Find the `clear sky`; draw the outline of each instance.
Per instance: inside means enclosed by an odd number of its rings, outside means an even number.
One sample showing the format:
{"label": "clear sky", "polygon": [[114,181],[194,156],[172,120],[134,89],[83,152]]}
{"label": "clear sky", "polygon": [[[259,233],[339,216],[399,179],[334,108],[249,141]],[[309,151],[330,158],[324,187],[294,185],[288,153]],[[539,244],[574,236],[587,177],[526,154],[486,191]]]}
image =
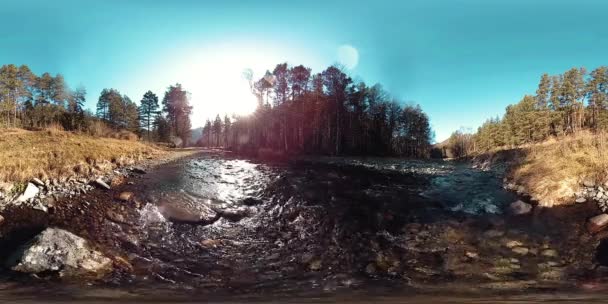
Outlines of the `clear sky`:
{"label": "clear sky", "polygon": [[284,61],[294,65],[303,64],[317,72],[334,62],[341,62],[350,67],[351,76],[371,84],[378,82],[403,102],[419,103],[429,115],[438,140],[446,139],[451,132],[461,127],[476,128],[488,117],[502,114],[506,105],[517,102],[525,93],[533,93],[542,73],[560,73],[571,67],[584,66],[589,69],[608,64],[608,0],[455,0],[333,1],[329,0],[279,1],[95,0],[2,0],[0,7],[0,63],[28,64],[35,73],[49,72],[63,74],[70,86],[84,85],[88,89],[87,106],[93,110],[101,89],[113,87],[139,102],[146,90],[152,90],[161,98],[168,85],[179,82],[191,93],[194,107],[193,126],[200,126],[206,118],[220,112],[245,112],[255,104],[241,75],[243,68],[251,68],[258,75]]}

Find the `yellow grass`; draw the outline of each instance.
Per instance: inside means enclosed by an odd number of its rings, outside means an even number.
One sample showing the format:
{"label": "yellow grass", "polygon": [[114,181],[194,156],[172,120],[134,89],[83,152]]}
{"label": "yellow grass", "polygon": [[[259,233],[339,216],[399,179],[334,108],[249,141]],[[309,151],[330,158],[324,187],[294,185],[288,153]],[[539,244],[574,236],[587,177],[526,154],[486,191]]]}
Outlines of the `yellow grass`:
{"label": "yellow grass", "polygon": [[608,153],[606,141],[607,134],[593,134],[584,132],[576,135],[549,141],[539,144],[521,148],[523,153],[517,153],[520,159],[516,160],[510,171],[509,178],[516,183],[524,187],[527,192],[543,206],[550,206],[574,202],[574,193],[581,188],[582,181],[591,180],[598,184],[602,184],[608,181]]}
{"label": "yellow grass", "polygon": [[63,179],[73,176],[91,176],[123,165],[127,165],[146,158],[161,155],[164,151],[156,147],[136,141],[93,137],[66,132],[57,129],[41,131],[29,131],[18,129],[0,129],[0,181],[9,182],[21,182],[36,177],[46,180],[50,178]]}

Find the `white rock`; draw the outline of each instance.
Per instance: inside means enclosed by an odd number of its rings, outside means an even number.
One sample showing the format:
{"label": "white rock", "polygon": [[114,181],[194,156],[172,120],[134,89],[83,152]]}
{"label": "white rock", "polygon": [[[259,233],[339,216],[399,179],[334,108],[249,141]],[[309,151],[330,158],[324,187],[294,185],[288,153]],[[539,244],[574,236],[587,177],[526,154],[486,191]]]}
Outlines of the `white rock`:
{"label": "white rock", "polygon": [[578,197],[580,198],[577,198],[575,202],[578,203],[585,203],[586,201],[587,200],[583,197]]}
{"label": "white rock", "polygon": [[30,183],[28,183],[28,184],[23,194],[22,194],[17,198],[17,202],[24,202],[35,197],[39,192],[40,190],[34,184]]}
{"label": "white rock", "polygon": [[7,265],[16,271],[28,273],[37,273],[51,271],[58,271],[61,276],[72,276],[107,273],[111,269],[112,261],[99,252],[92,249],[86,240],[75,235],[65,230],[53,228],[48,228],[41,233],[14,253],[7,262]]}

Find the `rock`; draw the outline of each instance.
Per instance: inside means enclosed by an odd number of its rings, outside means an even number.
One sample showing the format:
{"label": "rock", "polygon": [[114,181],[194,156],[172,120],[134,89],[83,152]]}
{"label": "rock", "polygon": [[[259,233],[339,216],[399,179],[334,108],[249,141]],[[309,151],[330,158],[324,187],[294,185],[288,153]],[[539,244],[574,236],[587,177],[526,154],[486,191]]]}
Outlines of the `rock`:
{"label": "rock", "polygon": [[517,215],[521,215],[529,213],[532,209],[532,205],[526,203],[520,200],[517,200],[517,201],[510,204],[510,209],[513,214]]}
{"label": "rock", "polygon": [[313,260],[309,265],[309,269],[313,271],[317,271],[321,270],[322,266],[322,261],[320,260]]}
{"label": "rock", "polygon": [[117,176],[111,179],[110,186],[115,187],[119,186],[125,183],[125,179],[124,176],[120,175]]}
{"label": "rock", "polygon": [[492,229],[490,230],[486,230],[488,231],[484,232],[484,236],[489,238],[493,238],[502,237],[505,233],[505,232],[501,230],[496,230]]}
{"label": "rock", "polygon": [[248,197],[242,201],[242,205],[243,204],[247,206],[253,206],[257,205],[262,204],[262,200],[257,199],[250,197]]}
{"label": "rock", "polygon": [[576,199],[575,202],[578,203],[584,203],[586,202],[586,198],[582,197],[580,197]]}
{"label": "rock", "polygon": [[14,186],[13,184],[4,182],[0,182],[0,192],[9,193],[13,190]]}
{"label": "rock", "polygon": [[7,266],[15,271],[34,274],[43,273],[58,273],[61,277],[88,276],[92,275],[99,276],[105,274],[111,270],[112,261],[99,252],[92,249],[86,240],[65,230],[53,228],[47,228],[33,239],[13,253],[7,262]]}
{"label": "rock", "polygon": [[377,270],[377,269],[375,265],[376,264],[370,263],[366,266],[365,271],[368,275],[372,275],[376,274]]}
{"label": "rock", "polygon": [[112,188],[100,178],[99,178],[94,181],[95,185],[96,185],[101,188],[106,190],[110,190]]}
{"label": "rock", "polygon": [[147,173],[143,168],[139,167],[132,167],[131,170],[132,172],[140,174],[145,174]]}
{"label": "rock", "polygon": [[479,257],[478,253],[474,252],[470,252],[468,250],[465,254],[465,256],[471,259],[477,259]]}
{"label": "rock", "polygon": [[134,193],[132,192],[124,191],[126,192],[121,192],[116,198],[122,201],[128,202],[129,201],[134,197]]}
{"label": "rock", "polygon": [[233,208],[217,209],[215,210],[219,215],[220,216],[225,218],[231,221],[239,221],[244,218],[248,216],[250,216],[251,212],[250,212],[249,208],[246,208],[241,207],[237,208]]}
{"label": "rock", "polygon": [[519,247],[523,246],[523,242],[522,244],[520,241],[514,240],[510,240],[505,243],[505,246],[512,249],[512,248]]}
{"label": "rock", "polygon": [[595,182],[591,179],[586,179],[583,181],[583,185],[586,187],[591,188],[595,187]]}
{"label": "rock", "polygon": [[518,194],[522,194],[526,193],[525,187],[524,187],[520,185],[521,186],[518,186],[516,191]]}
{"label": "rock", "polygon": [[599,231],[606,227],[608,224],[608,214],[604,213],[593,217],[589,220],[587,224],[587,228],[590,233],[594,233]]}
{"label": "rock", "polygon": [[201,241],[201,245],[205,247],[216,247],[220,245],[221,245],[221,240],[208,239]]}
{"label": "rock", "polygon": [[1,214],[0,216],[0,225],[2,225],[5,219],[4,218]]}
{"label": "rock", "polygon": [[40,202],[36,202],[32,207],[33,209],[41,211],[46,213],[48,210],[47,206],[46,206]]}
{"label": "rock", "polygon": [[515,247],[511,249],[513,252],[518,254],[520,255],[524,255],[528,254],[529,250],[528,248],[524,247]]}
{"label": "rock", "polygon": [[541,254],[542,256],[547,257],[554,258],[558,257],[558,252],[556,250],[550,249],[546,249],[541,252]]}
{"label": "rock", "polygon": [[174,222],[201,224],[210,224],[219,218],[218,213],[204,204],[191,204],[174,202],[172,203],[167,203],[163,204],[158,208],[161,214],[167,219]]}
{"label": "rock", "polygon": [[106,216],[109,220],[118,223],[126,223],[124,216],[120,213],[116,212],[112,210],[108,210],[110,211],[107,211]]}
{"label": "rock", "polygon": [[34,178],[30,181],[34,184],[39,187],[45,187],[45,183],[41,181],[41,180],[37,178]]}
{"label": "rock", "polygon": [[28,201],[28,200],[33,198],[38,194],[40,190],[34,184],[30,183],[29,182],[25,190],[17,199],[18,202],[23,202]]}

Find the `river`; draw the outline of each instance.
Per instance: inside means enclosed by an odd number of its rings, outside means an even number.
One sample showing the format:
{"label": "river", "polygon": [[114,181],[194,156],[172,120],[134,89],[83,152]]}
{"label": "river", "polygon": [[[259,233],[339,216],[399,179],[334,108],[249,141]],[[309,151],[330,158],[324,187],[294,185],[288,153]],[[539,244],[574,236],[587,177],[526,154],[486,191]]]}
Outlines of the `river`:
{"label": "river", "polygon": [[[474,169],[467,163],[367,158],[305,158],[290,162],[260,162],[217,152],[205,153],[163,165],[143,175],[131,175],[127,182],[108,193],[101,190],[86,194],[78,199],[60,202],[51,214],[30,216],[19,228],[32,234],[47,226],[64,228],[93,241],[106,253],[119,257],[125,263],[105,279],[87,284],[48,277],[34,279],[4,270],[0,278],[0,302],[72,301],[171,302],[179,301],[307,303],[498,303],[542,303],[558,299],[564,303],[599,302],[603,299],[595,294],[605,289],[601,273],[592,269],[597,239],[586,235],[579,222],[564,223],[564,219],[581,218],[588,208],[548,211],[516,218],[504,212],[517,196],[503,190],[501,178],[493,172]],[[212,209],[213,217],[194,224],[187,213]],[[129,204],[114,200],[115,195],[126,191],[135,193],[136,199]],[[14,245],[26,238],[26,233],[5,244]],[[110,211],[121,215],[120,220],[107,216]],[[19,216],[19,210],[7,216]]]}

